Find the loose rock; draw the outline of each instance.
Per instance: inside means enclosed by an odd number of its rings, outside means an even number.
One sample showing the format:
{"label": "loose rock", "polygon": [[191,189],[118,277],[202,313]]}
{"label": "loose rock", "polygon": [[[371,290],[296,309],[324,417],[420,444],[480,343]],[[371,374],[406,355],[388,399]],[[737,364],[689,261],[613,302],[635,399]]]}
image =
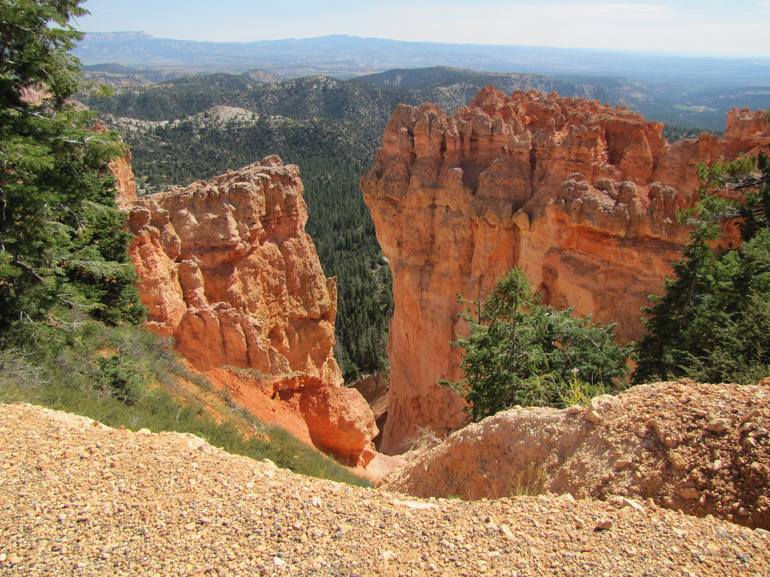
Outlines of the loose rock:
{"label": "loose rock", "polygon": [[[385,491],[356,488],[307,477],[211,447],[195,455],[196,468],[190,467],[189,436],[172,433],[149,434],[82,426],[79,417],[23,405],[0,407],[0,462],[12,462],[15,466],[0,473],[0,577],[102,577],[116,575],[175,577],[182,575],[361,577],[399,575],[457,577],[483,575],[625,576],[674,575],[689,567],[700,577],[761,575],[770,564],[770,539],[767,534],[719,520],[681,515],[649,504],[647,516],[633,509],[590,499],[567,500],[556,496],[504,498],[494,501],[425,500],[399,498]],[[89,460],[52,458],[81,446],[91,446],[100,441]],[[48,457],[51,474],[43,477],[36,465]],[[103,479],[100,469],[113,462],[114,478]],[[721,547],[731,547],[741,555],[723,556]],[[89,522],[77,523],[78,516],[87,509]],[[697,544],[698,567],[688,544]],[[324,503],[320,508],[308,504],[314,496]]]}

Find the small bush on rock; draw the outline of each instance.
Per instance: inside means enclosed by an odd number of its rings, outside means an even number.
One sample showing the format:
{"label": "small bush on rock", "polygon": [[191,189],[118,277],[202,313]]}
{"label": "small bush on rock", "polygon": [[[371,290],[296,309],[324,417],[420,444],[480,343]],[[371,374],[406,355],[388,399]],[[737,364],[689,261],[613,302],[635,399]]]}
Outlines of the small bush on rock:
{"label": "small bush on rock", "polygon": [[474,303],[477,317],[466,313],[464,317],[469,327],[468,336],[457,340],[453,345],[464,349],[465,354],[461,365],[466,379],[458,383],[442,382],[462,394],[468,402],[472,419],[478,420],[515,405],[564,407],[575,402],[582,402],[594,395],[617,391],[625,387],[627,369],[625,362],[630,353],[630,348],[619,346],[613,338],[613,327],[596,325],[589,317],[574,316],[571,309],[559,311],[542,304],[538,295],[532,293],[527,279],[519,269],[513,269],[499,281],[495,290],[484,303]]}

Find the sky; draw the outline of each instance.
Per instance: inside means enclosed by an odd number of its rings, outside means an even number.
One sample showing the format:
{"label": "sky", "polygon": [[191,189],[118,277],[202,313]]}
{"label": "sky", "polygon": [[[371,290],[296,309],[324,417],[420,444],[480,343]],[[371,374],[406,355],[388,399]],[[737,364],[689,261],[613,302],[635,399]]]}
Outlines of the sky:
{"label": "sky", "polygon": [[664,2],[653,0],[524,0],[520,1],[490,0],[288,0],[267,2],[242,0],[86,0],[84,5],[92,14],[77,21],[79,28],[88,32],[143,31],[156,37],[216,41],[252,41],[343,34],[414,41],[571,47],[674,53],[770,57],[770,0],[680,0]]}

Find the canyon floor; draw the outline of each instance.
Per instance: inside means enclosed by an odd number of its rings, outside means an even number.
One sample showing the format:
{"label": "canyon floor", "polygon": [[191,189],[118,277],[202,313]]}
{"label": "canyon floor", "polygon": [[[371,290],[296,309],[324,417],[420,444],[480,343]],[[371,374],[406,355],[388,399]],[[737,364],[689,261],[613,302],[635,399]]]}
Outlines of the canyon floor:
{"label": "canyon floor", "polygon": [[420,500],[380,490],[362,489],[296,475],[267,463],[228,454],[191,435],[111,429],[85,418],[25,405],[0,405],[0,575],[48,576],[175,575],[421,576],[534,575],[691,576],[731,575],[765,577],[770,566],[770,534],[712,518],[698,518],[659,508],[649,501],[604,502],[552,495],[469,502],[452,499]]}

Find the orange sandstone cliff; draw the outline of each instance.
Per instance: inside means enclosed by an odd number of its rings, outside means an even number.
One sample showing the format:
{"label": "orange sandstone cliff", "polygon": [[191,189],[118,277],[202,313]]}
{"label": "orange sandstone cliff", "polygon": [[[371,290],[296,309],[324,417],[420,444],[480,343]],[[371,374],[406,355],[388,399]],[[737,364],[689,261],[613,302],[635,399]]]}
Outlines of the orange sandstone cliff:
{"label": "orange sandstone cliff", "polygon": [[676,222],[677,209],[691,205],[697,189],[697,164],[754,152],[770,143],[770,123],[766,112],[734,111],[729,115],[724,139],[708,134],[671,145],[662,137],[663,124],[646,122],[639,114],[591,101],[534,93],[514,93],[510,98],[489,87],[451,117],[434,105],[397,107],[386,129],[383,144],[361,185],[375,222],[377,235],[392,270],[395,307],[390,333],[391,392],[382,448],[385,452],[402,452],[424,427],[442,436],[465,422],[464,402],[452,392],[436,384],[442,378],[459,379],[461,352],[449,347],[463,330],[457,294],[473,299],[486,296],[498,278],[515,265],[521,267],[533,285],[553,306],[574,308],[579,314],[592,314],[598,321],[618,323],[617,334],[626,341],[643,335],[640,309],[648,303],[648,295],[662,292],[664,280],[688,239],[688,230]]}
{"label": "orange sandstone cliff", "polygon": [[292,429],[301,437],[353,464],[363,464],[373,455],[371,441],[378,433],[371,410],[357,391],[342,387],[342,374],[334,356],[336,304],[336,278],[326,279],[311,238],[305,232],[307,212],[299,169],[274,157],[207,181],[122,203],[131,205],[128,225],[134,236],[129,252],[138,274],[138,289],[148,312],[148,328],[161,335],[174,337],[177,349],[197,370],[206,372],[214,383],[224,387],[252,413],[267,420],[266,405],[283,403],[302,417]]}
{"label": "orange sandstone cliff", "polygon": [[109,168],[115,179],[116,189],[121,192],[116,196],[116,202],[119,209],[124,210],[129,210],[137,199],[137,189],[131,162],[131,153],[127,149],[124,155],[117,157],[110,161]]}

